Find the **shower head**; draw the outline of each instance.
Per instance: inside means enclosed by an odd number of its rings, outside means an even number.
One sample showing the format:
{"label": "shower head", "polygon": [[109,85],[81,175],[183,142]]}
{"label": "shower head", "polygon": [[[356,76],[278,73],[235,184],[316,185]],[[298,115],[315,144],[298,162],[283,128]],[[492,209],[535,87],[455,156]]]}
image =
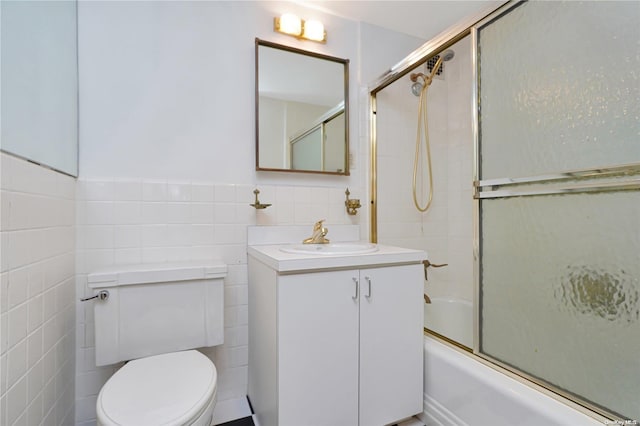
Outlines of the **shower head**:
{"label": "shower head", "polygon": [[416,81],[416,82],[411,85],[411,92],[416,96],[420,96],[422,89],[424,85],[421,83]]}
{"label": "shower head", "polygon": [[[435,74],[439,75],[442,70],[441,64],[454,58],[455,53],[452,49],[448,49],[429,59],[428,66],[431,72],[429,76],[422,73],[414,73],[410,74],[410,79],[413,83],[411,86],[411,92],[416,96],[420,96],[425,85],[430,85]],[[422,81],[418,80],[422,78]]]}
{"label": "shower head", "polygon": [[439,55],[441,56],[443,61],[447,61],[451,60],[455,56],[455,52],[453,50],[449,49],[447,49],[441,54]]}

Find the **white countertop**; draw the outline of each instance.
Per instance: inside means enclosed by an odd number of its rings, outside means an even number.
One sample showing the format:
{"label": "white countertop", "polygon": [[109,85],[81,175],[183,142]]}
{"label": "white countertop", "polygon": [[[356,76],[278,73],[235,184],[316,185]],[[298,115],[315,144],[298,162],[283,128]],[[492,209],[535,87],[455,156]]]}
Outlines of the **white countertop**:
{"label": "white countertop", "polygon": [[287,244],[275,244],[273,245],[254,245],[248,247],[248,255],[279,272],[294,272],[354,267],[357,268],[398,264],[419,263],[427,259],[427,253],[424,251],[384,245],[377,245],[379,251],[361,254],[338,254],[334,255],[300,254],[285,253],[279,249]]}

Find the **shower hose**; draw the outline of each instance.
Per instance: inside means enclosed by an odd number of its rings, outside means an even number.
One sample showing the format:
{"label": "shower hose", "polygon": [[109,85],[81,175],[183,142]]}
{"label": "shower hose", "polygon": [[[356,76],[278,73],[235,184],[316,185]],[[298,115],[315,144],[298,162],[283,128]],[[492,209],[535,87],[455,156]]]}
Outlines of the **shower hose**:
{"label": "shower hose", "polygon": [[[415,207],[421,212],[426,212],[429,208],[433,199],[433,184],[430,145],[428,124],[427,103],[427,95],[428,89],[431,83],[431,77],[423,76],[425,81],[420,93],[418,112],[418,120],[416,142],[415,154],[413,172],[413,199]],[[429,190],[427,202],[425,206],[421,207],[418,200],[417,189],[417,185],[418,165],[420,157],[420,150],[422,139],[421,134],[424,133],[425,148],[426,162],[428,170],[429,186]]]}

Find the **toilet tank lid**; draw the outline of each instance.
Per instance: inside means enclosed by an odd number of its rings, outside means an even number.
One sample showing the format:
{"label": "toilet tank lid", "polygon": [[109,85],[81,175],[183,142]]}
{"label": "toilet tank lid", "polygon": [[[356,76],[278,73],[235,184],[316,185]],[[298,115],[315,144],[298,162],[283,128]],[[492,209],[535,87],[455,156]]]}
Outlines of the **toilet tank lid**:
{"label": "toilet tank lid", "polygon": [[193,261],[189,262],[181,262],[146,264],[116,265],[97,270],[88,274],[88,286],[91,288],[99,288],[160,282],[167,282],[208,279],[223,278],[227,275],[227,265],[218,261]]}

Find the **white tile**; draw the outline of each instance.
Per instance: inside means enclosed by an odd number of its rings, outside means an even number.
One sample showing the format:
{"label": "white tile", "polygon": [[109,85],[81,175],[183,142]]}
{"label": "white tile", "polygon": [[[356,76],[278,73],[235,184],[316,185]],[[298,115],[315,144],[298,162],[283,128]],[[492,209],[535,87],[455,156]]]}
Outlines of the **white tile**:
{"label": "white tile", "polygon": [[145,201],[167,201],[168,197],[168,189],[166,181],[142,181],[142,199]]}
{"label": "white tile", "polygon": [[209,202],[209,203],[214,201],[214,184],[196,183],[192,183],[191,188],[191,200],[195,202]]}
{"label": "white tile", "polygon": [[255,188],[253,185],[236,185],[236,202],[244,204],[244,203],[249,204],[255,202],[255,195],[253,192]]}
{"label": "white tile", "polygon": [[28,358],[27,361],[28,368],[32,368],[40,359],[43,353],[43,339],[42,328],[39,328],[28,336],[27,341]]}
{"label": "white tile", "polygon": [[156,263],[167,262],[168,258],[167,249],[165,248],[149,247],[151,248],[144,247],[142,250],[142,263]]}
{"label": "white tile", "polygon": [[41,264],[32,264],[29,268],[29,274],[28,278],[29,286],[29,297],[32,298],[42,292],[44,283],[44,272],[43,268]]}
{"label": "white tile", "polygon": [[[0,356],[0,378],[1,376],[0,385],[0,396],[6,395],[7,386],[7,382],[6,378],[8,374],[7,371],[8,367],[7,364],[7,360],[8,354],[2,353]],[[6,411],[0,411],[1,413]]]}
{"label": "white tile", "polygon": [[81,190],[81,199],[88,201],[112,201],[114,198],[114,185],[113,181],[98,181],[88,180],[82,181],[82,179],[79,183]]}
{"label": "white tile", "polygon": [[41,294],[30,299],[28,303],[28,332],[32,332],[42,325],[43,319],[43,298]]}
{"label": "white tile", "polygon": [[23,340],[8,350],[7,358],[7,388],[9,389],[21,379],[25,375],[27,368],[27,340]]}
{"label": "white tile", "polygon": [[213,203],[191,203],[191,223],[196,224],[214,224],[214,210]]}
{"label": "white tile", "polygon": [[137,224],[141,223],[142,214],[141,213],[141,203],[136,201],[128,201],[126,202],[114,202],[113,206],[114,210],[114,224],[119,224],[128,225]]}
{"label": "white tile", "polygon": [[126,180],[122,181],[114,181],[114,201],[138,201],[142,200],[142,182],[135,180]]}
{"label": "white tile", "polygon": [[92,421],[95,426],[97,396],[85,396],[77,399],[76,402],[76,422],[79,423]]}
{"label": "white tile", "polygon": [[141,204],[141,222],[144,224],[163,224],[167,222],[167,204],[164,202],[145,202]]}
{"label": "white tile", "polygon": [[185,246],[181,247],[167,247],[166,249],[167,261],[172,262],[181,262],[191,260],[191,247]]}
{"label": "white tile", "polygon": [[228,224],[237,223],[236,206],[234,203],[214,203],[214,223],[219,224]]}
{"label": "white tile", "polygon": [[43,382],[42,367],[42,363],[38,361],[33,365],[29,371],[28,378],[28,399],[32,400],[37,397],[37,395],[41,393]]}
{"label": "white tile", "polygon": [[199,246],[203,246],[210,245],[214,244],[215,240],[215,225],[199,225],[192,225],[192,235],[190,245]]}
{"label": "white tile", "polygon": [[28,322],[28,303],[24,303],[8,311],[8,346],[10,348],[26,337]]}
{"label": "white tile", "polygon": [[229,184],[216,184],[215,187],[215,193],[214,191],[215,196],[214,200],[218,203],[234,203],[236,200],[236,189],[235,185]]}
{"label": "white tile", "polygon": [[29,290],[28,283],[28,274],[29,268],[22,268],[20,269],[14,270],[8,273],[8,284],[7,288],[8,294],[8,309],[11,309],[27,300]]}
{"label": "white tile", "polygon": [[87,201],[86,204],[86,209],[85,216],[86,224],[91,225],[97,225],[104,224],[106,225],[113,224],[114,220],[114,215],[113,202],[93,201]]}
{"label": "white tile", "polygon": [[8,292],[8,288],[9,282],[8,280],[9,272],[5,272],[0,274],[0,313],[4,313],[8,311],[8,299],[9,301]]}
{"label": "white tile", "polygon": [[114,244],[114,227],[110,225],[95,225],[84,227],[83,231],[84,235],[84,243],[86,249],[106,249],[113,248]]}
{"label": "white tile", "polygon": [[77,383],[76,388],[79,395],[86,396],[90,396],[97,395],[102,387],[112,374],[109,370],[100,369],[85,373],[82,373],[76,376]]}
{"label": "white tile", "polygon": [[121,249],[114,249],[114,264],[120,265],[123,264],[136,264],[143,263],[142,256],[142,248],[123,248]]}
{"label": "white tile", "polygon": [[167,187],[168,201],[178,202],[182,202],[191,201],[192,197],[191,190],[192,192],[192,186],[188,183],[168,183]]}
{"label": "white tile", "polygon": [[114,248],[135,248],[141,246],[141,226],[135,225],[120,225],[114,227]]}
{"label": "white tile", "polygon": [[141,225],[141,239],[142,247],[153,247],[166,246],[168,240],[167,229],[167,225]]}
{"label": "white tile", "polygon": [[23,378],[7,391],[7,412],[6,414],[7,424],[12,425],[24,411],[27,406],[27,382],[26,378]]}
{"label": "white tile", "polygon": [[177,225],[166,225],[166,233],[167,237],[166,241],[168,246],[174,247],[189,246],[192,240],[192,225],[188,224],[184,225],[181,224]]}
{"label": "white tile", "polygon": [[41,394],[39,394],[33,398],[29,398],[30,403],[27,409],[26,415],[27,415],[26,421],[28,425],[39,425],[43,418],[43,405],[42,398]]}
{"label": "white tile", "polygon": [[215,243],[220,244],[239,244],[244,242],[240,238],[237,228],[238,228],[238,225],[228,224],[216,224],[215,227]]}
{"label": "white tile", "polygon": [[167,223],[172,224],[186,224],[191,223],[191,203],[177,203],[171,202],[167,204]]}

